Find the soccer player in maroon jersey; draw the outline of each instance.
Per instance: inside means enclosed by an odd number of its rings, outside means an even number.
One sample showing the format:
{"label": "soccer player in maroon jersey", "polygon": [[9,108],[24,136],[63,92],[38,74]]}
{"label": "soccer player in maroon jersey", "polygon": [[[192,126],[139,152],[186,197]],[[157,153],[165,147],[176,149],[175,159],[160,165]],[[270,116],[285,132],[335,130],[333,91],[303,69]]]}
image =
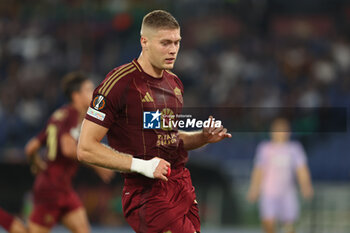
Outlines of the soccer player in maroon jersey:
{"label": "soccer player in maroon jersey", "polygon": [[26,233],[27,231],[27,230],[23,223],[18,219],[11,215],[1,208],[0,209],[0,226],[1,226],[10,233]]}
{"label": "soccer player in maroon jersey", "polygon": [[[77,140],[79,136],[80,126],[90,102],[93,91],[93,83],[85,76],[76,72],[67,74],[63,79],[62,84],[63,90],[65,94],[69,99],[70,103],[56,110],[49,119],[47,124],[43,131],[37,136],[30,140],[26,146],[25,151],[32,165],[32,171],[37,173],[33,190],[34,194],[34,208],[31,214],[29,224],[29,231],[32,233],[44,233],[49,232],[54,225],[60,220],[67,228],[76,233],[88,233],[90,229],[86,212],[78,196],[72,186],[72,178],[76,172],[79,163],[77,161]],[[110,179],[113,172],[107,169],[96,167],[97,172],[106,182]],[[47,148],[47,161],[42,160],[38,155],[38,151],[44,144]]]}
{"label": "soccer player in maroon jersey", "polygon": [[[174,65],[180,45],[180,26],[174,17],[166,11],[156,10],[146,15],[143,20],[141,30],[141,40],[142,52],[138,59],[112,70],[101,84],[95,89],[92,101],[82,125],[82,129],[78,146],[78,159],[87,163],[117,170],[124,172],[125,181],[122,197],[124,215],[127,221],[136,232],[141,233],[161,232],[184,233],[200,232],[200,223],[196,199],[189,172],[185,167],[188,157],[187,150],[195,149],[209,143],[214,143],[231,136],[224,127],[208,127],[199,132],[181,132],[174,128],[161,129],[149,129],[143,127],[143,114],[148,111],[152,111],[152,121],[158,118],[161,112],[175,115],[181,113],[183,102],[183,86],[179,78],[169,71]],[[104,146],[100,141],[107,134],[110,147]],[[171,165],[171,175],[166,176]]]}

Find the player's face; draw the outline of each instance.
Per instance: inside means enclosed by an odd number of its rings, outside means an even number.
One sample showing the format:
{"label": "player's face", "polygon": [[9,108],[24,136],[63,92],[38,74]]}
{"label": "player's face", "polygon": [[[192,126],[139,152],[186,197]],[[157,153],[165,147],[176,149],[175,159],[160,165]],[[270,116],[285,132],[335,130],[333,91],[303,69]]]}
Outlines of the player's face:
{"label": "player's face", "polygon": [[87,80],[81,86],[81,88],[79,92],[80,99],[82,103],[83,106],[87,108],[89,107],[91,99],[92,99],[94,87],[93,83],[91,81]]}
{"label": "player's face", "polygon": [[173,69],[174,65],[180,46],[180,42],[181,38],[180,33],[180,29],[158,29],[160,30],[155,30],[153,34],[150,38],[148,45],[148,51],[147,49],[149,59],[151,64],[155,67],[159,69]]}
{"label": "player's face", "polygon": [[290,128],[289,123],[283,120],[278,120],[272,124],[271,129],[271,137],[273,141],[280,142],[285,142],[289,140],[290,138]]}

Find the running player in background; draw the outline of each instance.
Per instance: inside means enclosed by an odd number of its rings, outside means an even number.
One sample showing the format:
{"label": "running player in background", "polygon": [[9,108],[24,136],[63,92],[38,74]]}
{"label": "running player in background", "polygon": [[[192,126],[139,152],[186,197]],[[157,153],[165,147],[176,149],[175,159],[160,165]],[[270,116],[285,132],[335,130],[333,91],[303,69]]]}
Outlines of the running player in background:
{"label": "running player in background", "polygon": [[7,231],[10,233],[27,233],[27,230],[23,223],[18,219],[11,215],[1,208],[0,209],[0,226],[1,226]]}
{"label": "running player in background", "polygon": [[[232,136],[222,126],[217,128],[213,127],[206,128],[201,131],[188,133],[179,131],[175,128],[159,129],[143,129],[143,112],[152,111],[152,121],[160,117],[161,112],[176,116],[181,113],[183,102],[183,85],[179,78],[168,70],[173,68],[180,45],[180,26],[174,17],[166,11],[156,10],[146,15],[143,20],[141,30],[141,40],[142,51],[140,57],[125,65],[113,69],[102,83],[95,89],[93,100],[83,123],[78,148],[78,158],[84,162],[117,170],[124,172],[125,182],[122,196],[123,210],[126,220],[137,233],[151,233],[158,232],[187,233],[200,232],[200,223],[196,198],[189,171],[184,167],[188,159],[187,151],[200,147],[208,143],[213,143]],[[99,142],[107,133],[110,149]],[[167,175],[171,165],[171,175]]]}
{"label": "running player in background", "polygon": [[278,118],[271,124],[271,141],[263,142],[258,146],[255,161],[255,166],[252,174],[251,183],[247,198],[251,202],[255,202],[259,198],[260,215],[265,233],[272,233],[276,232],[276,223],[280,221],[283,225],[286,233],[295,233],[294,224],[298,217],[299,213],[299,206],[297,198],[297,189],[295,186],[294,177],[296,176],[301,189],[302,194],[304,198],[309,199],[313,198],[313,189],[309,171],[304,150],[300,142],[290,141],[290,126],[288,121],[282,118]]}
{"label": "running player in background", "polygon": [[[49,232],[52,227],[60,220],[67,228],[76,233],[88,233],[90,229],[86,212],[78,196],[72,186],[72,178],[75,174],[79,164],[77,161],[77,140],[79,136],[81,123],[84,117],[90,102],[94,87],[92,82],[85,76],[79,73],[72,72],[66,75],[62,81],[62,87],[64,92],[70,103],[56,110],[49,119],[47,124],[43,131],[29,141],[25,149],[26,154],[31,162],[31,166],[32,172],[37,173],[33,190],[34,196],[34,208],[31,214],[29,224],[29,229],[30,233],[42,233]],[[113,174],[111,170],[95,167],[96,171],[101,177],[106,182],[110,180]],[[47,162],[41,159],[37,152],[45,144],[47,148]]]}

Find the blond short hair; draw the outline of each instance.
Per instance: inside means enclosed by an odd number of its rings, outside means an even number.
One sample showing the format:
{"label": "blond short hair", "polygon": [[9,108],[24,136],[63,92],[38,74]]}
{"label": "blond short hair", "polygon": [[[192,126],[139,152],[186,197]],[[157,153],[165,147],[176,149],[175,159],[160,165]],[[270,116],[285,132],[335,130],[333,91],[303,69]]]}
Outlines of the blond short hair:
{"label": "blond short hair", "polygon": [[145,27],[149,27],[155,29],[176,29],[180,28],[180,26],[176,19],[168,12],[163,10],[156,10],[151,12],[144,16],[142,23],[141,30],[141,34],[142,36],[143,28]]}

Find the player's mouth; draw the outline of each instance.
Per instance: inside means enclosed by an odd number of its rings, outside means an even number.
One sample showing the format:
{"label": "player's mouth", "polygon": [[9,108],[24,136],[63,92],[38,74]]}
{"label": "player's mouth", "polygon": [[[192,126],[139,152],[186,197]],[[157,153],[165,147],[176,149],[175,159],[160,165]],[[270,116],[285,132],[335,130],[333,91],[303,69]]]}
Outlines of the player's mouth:
{"label": "player's mouth", "polygon": [[173,64],[175,60],[175,58],[166,58],[165,60],[166,64]]}

